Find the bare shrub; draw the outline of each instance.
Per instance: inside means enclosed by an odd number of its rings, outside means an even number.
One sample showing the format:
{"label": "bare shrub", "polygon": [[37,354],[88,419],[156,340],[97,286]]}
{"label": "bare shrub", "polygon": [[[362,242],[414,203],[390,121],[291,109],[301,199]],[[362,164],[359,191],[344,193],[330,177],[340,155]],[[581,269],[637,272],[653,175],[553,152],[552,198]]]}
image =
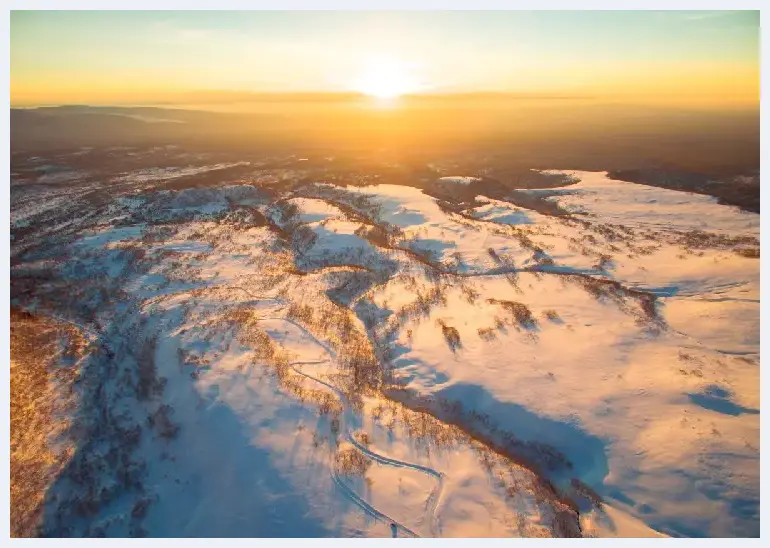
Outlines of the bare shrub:
{"label": "bare shrub", "polygon": [[364,239],[377,246],[386,248],[391,246],[388,232],[380,226],[374,226],[363,224],[355,231],[355,234]]}
{"label": "bare shrub", "polygon": [[433,287],[425,293],[419,290],[415,290],[416,299],[396,311],[396,316],[400,322],[405,323],[407,320],[419,317],[428,317],[432,308],[437,305],[446,305],[445,288],[441,285]]}
{"label": "bare shrub", "polygon": [[310,249],[315,243],[318,237],[317,233],[307,226],[301,226],[294,230],[293,233],[292,241],[294,249],[297,253],[303,253]]}
{"label": "bare shrub", "polygon": [[319,413],[323,416],[331,415],[336,416],[343,412],[343,407],[337,396],[329,392],[311,390],[313,391],[305,391],[304,395],[317,404],[319,409]]}
{"label": "bare shrub", "polygon": [[656,307],[656,298],[652,295],[640,295],[639,298],[639,303],[645,318],[648,321],[653,322],[659,319]]}
{"label": "bare shrub", "polygon": [[463,259],[462,254],[459,252],[453,252],[451,256],[454,260],[455,261],[455,265],[454,266],[458,269],[462,267],[464,262]]}
{"label": "bare shrub", "polygon": [[603,504],[603,499],[595,490],[577,478],[572,478],[571,483],[571,487],[576,493],[589,501],[595,508],[601,509]]}
{"label": "bare shrub", "polygon": [[167,404],[163,404],[153,413],[148,416],[147,420],[149,425],[157,430],[160,437],[164,439],[172,439],[178,434],[179,426],[173,423],[170,418],[171,414],[173,414],[173,408]]}
{"label": "bare shrub", "polygon": [[444,321],[439,319],[436,324],[441,327],[443,335],[447,343],[452,351],[455,352],[459,348],[461,348],[461,341],[459,333],[457,329],[451,326],[447,325]]}
{"label": "bare shrub", "polygon": [[543,316],[547,319],[551,321],[556,322],[560,321],[561,319],[558,313],[553,309],[548,309],[543,312]]}
{"label": "bare shrub", "polygon": [[352,446],[347,446],[338,450],[335,457],[335,462],[336,468],[342,475],[349,476],[364,476],[371,465],[372,461],[356,448]]}
{"label": "bare shrub", "polygon": [[385,409],[381,403],[380,403],[372,409],[371,412],[372,419],[376,422],[380,420]]}
{"label": "bare shrub", "polygon": [[[594,298],[599,301],[609,300],[615,303],[619,309],[628,314],[636,316],[639,323],[647,325],[655,329],[665,328],[665,322],[658,312],[656,305],[656,296],[645,291],[629,288],[614,280],[570,273],[562,275],[561,278],[564,282],[573,283],[581,287]],[[639,308],[633,306],[634,301]]]}
{"label": "bare shrub", "polygon": [[517,293],[523,293],[519,286],[519,278],[517,272],[509,272],[504,275],[506,280]]}
{"label": "bare shrub", "polygon": [[752,247],[750,248],[745,248],[735,249],[734,252],[739,255],[748,258],[760,258],[760,251],[759,247]]}
{"label": "bare shrub", "polygon": [[364,431],[356,431],[353,435],[357,442],[364,446],[368,448],[370,445],[371,441],[368,434]]}
{"label": "bare shrub", "polygon": [[504,320],[500,317],[495,315],[494,320],[494,325],[497,330],[504,331],[505,329],[505,324]]}
{"label": "bare shrub", "polygon": [[511,316],[515,324],[525,329],[537,329],[538,323],[531,311],[525,304],[513,301],[501,300],[492,298],[487,300],[488,303],[498,305],[504,308]]}
{"label": "bare shrub", "polygon": [[298,219],[300,211],[298,207],[295,203],[285,200],[280,200],[273,205],[279,214],[281,224],[290,227],[290,230],[296,228],[296,224],[300,221]]}
{"label": "bare shrub", "polygon": [[479,337],[486,341],[490,341],[496,339],[496,331],[492,328],[478,328],[477,331]]}
{"label": "bare shrub", "polygon": [[311,322],[313,318],[313,310],[311,306],[291,302],[287,310],[287,317],[288,317],[304,324],[307,324]]}
{"label": "bare shrub", "polygon": [[480,293],[473,288],[466,284],[462,284],[461,291],[466,300],[469,304],[473,305],[480,295]]}
{"label": "bare shrub", "polygon": [[697,229],[686,231],[669,231],[668,238],[672,243],[677,243],[687,249],[725,248],[743,245],[751,246],[758,249],[759,245],[759,240],[753,236],[744,235],[735,237],[727,235],[708,232]]}
{"label": "bare shrub", "polygon": [[147,498],[141,498],[135,502],[132,508],[131,514],[132,518],[137,519],[142,519],[146,515],[147,509],[151,503],[151,499]]}
{"label": "bare shrub", "polygon": [[583,536],[579,521],[578,513],[566,507],[559,507],[554,505],[553,514],[551,525],[551,529],[555,537],[562,538],[582,538]]}
{"label": "bare shrub", "polygon": [[612,263],[612,256],[605,254],[600,254],[598,259],[599,259],[597,263],[592,267],[596,270],[606,270]]}

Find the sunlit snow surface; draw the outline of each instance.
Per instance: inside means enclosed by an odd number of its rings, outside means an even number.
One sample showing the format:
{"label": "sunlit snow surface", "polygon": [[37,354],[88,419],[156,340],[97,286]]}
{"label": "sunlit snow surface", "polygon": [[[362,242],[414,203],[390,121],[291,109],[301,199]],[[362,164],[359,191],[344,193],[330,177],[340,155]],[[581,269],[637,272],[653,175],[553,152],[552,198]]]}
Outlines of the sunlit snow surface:
{"label": "sunlit snow surface", "polygon": [[[720,244],[689,248],[682,235],[694,229],[731,237],[759,237],[759,217],[706,197],[608,179],[604,173],[572,172],[581,182],[561,188],[526,191],[593,223],[591,228],[483,195],[464,215],[448,212],[420,189],[390,185],[340,188],[348,202],[336,204],[324,194],[288,197],[294,214],[248,185],[125,194],[110,201],[105,219],[76,233],[60,268],[71,284],[102,284],[107,293],[123,292],[125,298],[93,296],[99,311],[94,335],[113,348],[124,348],[129,337],[155,340],[152,358],[165,386],[154,401],[119,401],[140,418],[166,404],[179,431],[167,438],[147,426],[135,452],[146,467],[141,493],[126,490],[87,519],[72,520],[73,534],[129,535],[139,527],[148,536],[390,536],[393,522],[400,536],[553,536],[554,503],[535,494],[536,474],[525,466],[497,463],[473,442],[408,410],[421,406],[441,418],[437,402],[457,403],[524,441],[555,447],[572,464],[549,477],[561,489],[575,476],[604,498],[603,510],[585,510],[580,517],[583,534],[606,536],[756,536],[759,532],[759,262]],[[340,333],[340,319],[347,313],[353,329],[391,354],[380,357],[390,370],[393,383],[381,391],[363,391],[358,407],[346,403],[344,363],[354,336]],[[606,278],[657,296],[658,322],[646,322],[636,300],[603,298],[570,274]],[[207,170],[148,170],[119,176],[141,184]],[[47,208],[25,201],[11,218],[15,227],[25,227]],[[251,330],[264,332],[283,358],[258,354]],[[395,227],[387,245],[366,233],[373,218]],[[524,303],[533,320],[527,326],[511,319],[505,301]],[[444,294],[419,315],[412,304],[434,288]],[[361,204],[378,208],[363,219],[345,213]],[[140,519],[131,513],[139,498],[150,501]],[[48,269],[42,257],[16,268]],[[355,473],[340,472],[342,458],[353,458]],[[469,186],[476,178],[451,177],[441,181]],[[318,412],[322,402],[339,407],[339,414]],[[316,311],[312,322],[296,310],[304,305]],[[612,238],[594,227],[612,225]],[[52,205],[68,199],[56,193]],[[444,272],[437,282],[430,268]],[[75,489],[61,482],[53,490]],[[452,328],[460,340],[449,344]]]}

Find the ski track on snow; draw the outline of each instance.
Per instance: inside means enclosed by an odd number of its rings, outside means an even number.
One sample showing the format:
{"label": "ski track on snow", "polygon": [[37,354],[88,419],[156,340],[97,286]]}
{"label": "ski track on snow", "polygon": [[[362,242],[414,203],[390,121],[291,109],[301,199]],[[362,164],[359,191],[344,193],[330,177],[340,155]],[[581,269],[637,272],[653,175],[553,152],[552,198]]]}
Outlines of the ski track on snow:
{"label": "ski track on snow", "polygon": [[[427,499],[426,512],[430,520],[430,528],[432,536],[438,536],[437,514],[444,486],[444,474],[430,467],[384,456],[372,451],[359,443],[352,434],[349,427],[354,412],[343,392],[335,386],[302,370],[297,366],[306,365],[317,365],[323,363],[334,363],[335,354],[329,347],[319,340],[302,325],[288,318],[270,315],[260,317],[255,321],[265,321],[269,320],[286,322],[298,328],[325,352],[329,358],[325,360],[290,362],[290,367],[298,374],[325,387],[334,392],[344,406],[343,422],[340,426],[346,440],[364,455],[383,465],[411,469],[429,475],[437,480],[437,484]],[[416,538],[421,536],[409,528],[368,503],[345,484],[339,475],[334,460],[334,456],[330,449],[330,467],[332,479],[346,497],[362,509],[365,513],[394,525],[408,536]],[[230,286],[225,289],[237,289],[247,294],[251,299],[242,304],[249,304],[259,302],[271,302],[278,305],[271,313],[280,312],[285,306],[285,301],[277,298],[258,297],[245,288],[238,286]],[[188,293],[189,289],[162,295],[158,301],[183,293]]]}

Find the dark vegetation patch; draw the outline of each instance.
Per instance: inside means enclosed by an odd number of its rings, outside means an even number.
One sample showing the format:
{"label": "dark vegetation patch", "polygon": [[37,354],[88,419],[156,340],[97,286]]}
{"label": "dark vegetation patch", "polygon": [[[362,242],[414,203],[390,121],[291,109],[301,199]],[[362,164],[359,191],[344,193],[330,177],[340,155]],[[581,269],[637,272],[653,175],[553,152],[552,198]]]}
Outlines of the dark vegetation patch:
{"label": "dark vegetation patch", "polygon": [[72,413],[77,402],[74,387],[79,372],[74,366],[75,361],[89,351],[86,341],[75,327],[11,306],[10,319],[10,513],[11,537],[36,537],[43,525],[45,493],[70,460],[69,421],[65,418]]}
{"label": "dark vegetation patch", "polygon": [[495,329],[491,328],[478,328],[477,331],[479,337],[486,341],[490,341],[495,339],[497,335]]}
{"label": "dark vegetation patch", "polygon": [[446,324],[443,320],[440,319],[435,322],[442,329],[442,334],[447,344],[453,352],[462,347],[459,331],[455,328]]}
{"label": "dark vegetation patch", "polygon": [[356,476],[363,477],[371,466],[372,460],[353,446],[342,448],[338,448],[335,458],[335,466],[339,474],[346,476]]}
{"label": "dark vegetation patch", "polygon": [[[371,410],[372,419],[391,431],[398,422],[405,427],[409,436],[428,457],[435,453],[451,452],[460,446],[469,447],[476,453],[479,463],[488,473],[490,480],[503,489],[514,508],[518,498],[525,492],[531,494],[538,503],[550,505],[554,512],[554,522],[544,524],[553,536],[581,536],[578,505],[567,496],[559,491],[547,477],[550,472],[569,471],[572,466],[565,456],[552,447],[542,444],[520,440],[504,430],[491,417],[473,410],[465,410],[460,402],[425,396],[397,387],[388,387],[384,392],[386,399]],[[523,484],[516,478],[522,467],[533,473],[531,481]],[[523,527],[520,532],[524,536],[530,536],[534,531],[525,531]]]}
{"label": "dark vegetation patch", "polygon": [[744,176],[744,174],[722,175],[709,175],[695,172],[648,168],[649,169],[635,169],[613,170],[609,171],[609,177],[617,180],[711,196],[717,198],[719,203],[739,207],[745,211],[760,213],[760,179],[758,174]]}
{"label": "dark vegetation patch", "polygon": [[410,434],[414,439],[429,441],[438,449],[445,448],[450,449],[454,444],[471,442],[471,446],[477,451],[482,464],[489,468],[496,456],[511,465],[524,467],[536,474],[534,484],[530,487],[539,502],[549,502],[555,510],[564,509],[568,510],[564,518],[571,526],[556,535],[580,534],[580,528],[575,519],[579,513],[578,505],[568,496],[560,491],[547,477],[568,474],[574,466],[565,455],[552,446],[538,442],[519,439],[490,416],[472,409],[465,409],[461,402],[417,394],[413,391],[398,387],[388,387],[385,392],[386,397],[405,406],[401,420],[411,429]]}
{"label": "dark vegetation patch", "polygon": [[588,502],[590,506],[601,510],[604,502],[602,497],[592,488],[577,478],[571,478],[571,486],[575,495],[584,499]]}
{"label": "dark vegetation patch", "polygon": [[501,306],[509,314],[515,325],[525,329],[532,330],[537,329],[538,323],[528,306],[522,303],[518,302],[491,298],[486,300],[490,304]]}
{"label": "dark vegetation patch", "polygon": [[[476,199],[476,195],[482,195],[526,209],[536,211],[542,214],[557,217],[562,217],[572,215],[569,211],[561,207],[558,203],[538,194],[532,194],[508,188],[502,185],[486,180],[465,185],[453,185],[465,190],[452,192],[442,189],[424,189],[425,193],[434,197],[440,209],[446,213],[452,213],[476,221],[485,222],[473,217],[468,211],[485,204]],[[574,184],[578,180],[574,180],[563,184]]]}
{"label": "dark vegetation patch", "polygon": [[[655,328],[663,328],[665,323],[656,306],[657,296],[645,291],[627,287],[615,280],[574,273],[559,273],[560,278],[566,283],[572,283],[582,288],[599,301],[612,301],[623,311],[636,317],[639,322]],[[635,308],[632,304],[636,304]]]}
{"label": "dark vegetation patch", "polygon": [[332,287],[326,291],[327,296],[333,301],[342,306],[347,307],[351,304],[353,300],[362,295],[378,284],[383,283],[387,279],[381,273],[353,265],[344,265],[351,270],[337,271],[330,275],[330,283]]}
{"label": "dark vegetation patch", "polygon": [[673,237],[679,244],[692,249],[727,248],[732,248],[740,246],[750,246],[749,249],[753,249],[758,248],[759,244],[758,238],[751,236],[731,236],[694,229],[687,231],[680,231],[672,230]]}
{"label": "dark vegetation patch", "polygon": [[538,194],[532,194],[516,191],[511,191],[504,197],[499,198],[520,207],[538,212],[542,214],[557,217],[569,216],[571,213],[567,210],[563,208],[555,201],[549,200],[547,196],[542,196]]}
{"label": "dark vegetation patch", "polygon": [[255,168],[250,165],[237,165],[208,170],[200,173],[170,178],[157,184],[156,188],[159,189],[175,191],[193,188],[210,187],[222,186],[228,184],[235,184],[243,182],[246,177],[254,172]]}
{"label": "dark vegetation patch", "polygon": [[173,408],[167,404],[162,404],[152,413],[147,418],[149,426],[155,429],[160,437],[166,439],[171,439],[175,437],[179,430],[179,426],[171,421],[171,416],[173,413]]}
{"label": "dark vegetation patch", "polygon": [[760,252],[759,248],[742,248],[734,250],[735,253],[741,256],[748,258],[756,258],[756,259],[760,258]]}
{"label": "dark vegetation patch", "polygon": [[556,310],[552,309],[548,309],[543,312],[543,316],[547,319],[553,322],[557,323],[561,321],[561,318]]}

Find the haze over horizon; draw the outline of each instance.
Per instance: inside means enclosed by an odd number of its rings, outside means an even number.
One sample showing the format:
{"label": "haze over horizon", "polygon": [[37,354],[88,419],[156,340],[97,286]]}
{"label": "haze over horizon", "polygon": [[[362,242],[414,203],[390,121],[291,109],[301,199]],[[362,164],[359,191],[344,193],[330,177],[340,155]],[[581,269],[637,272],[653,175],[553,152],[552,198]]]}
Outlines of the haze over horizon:
{"label": "haze over horizon", "polygon": [[342,94],[360,94],[389,101],[408,95],[486,94],[499,93],[527,97],[575,97],[653,105],[714,109],[759,108],[759,12],[391,12],[38,12],[14,11],[11,16],[11,106],[16,107],[65,104],[114,105],[159,104],[208,104],[262,100],[265,94]]}

